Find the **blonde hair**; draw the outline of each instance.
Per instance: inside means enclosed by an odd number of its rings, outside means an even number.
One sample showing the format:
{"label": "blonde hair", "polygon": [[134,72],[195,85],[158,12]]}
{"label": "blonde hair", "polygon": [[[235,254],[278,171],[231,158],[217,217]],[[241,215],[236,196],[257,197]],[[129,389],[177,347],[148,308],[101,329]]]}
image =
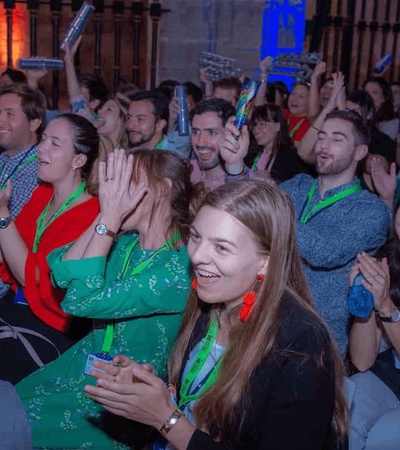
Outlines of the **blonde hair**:
{"label": "blonde hair", "polygon": [[[231,311],[228,318],[230,326],[230,344],[225,354],[219,375],[215,383],[198,401],[194,409],[197,426],[206,430],[215,429],[217,437],[221,438],[221,431],[227,426],[233,425],[235,420],[234,411],[243,401],[245,392],[254,373],[264,359],[278,352],[276,339],[280,330],[281,317],[284,312],[282,305],[284,297],[291,297],[295,301],[325,328],[323,323],[311,305],[311,299],[305,279],[296,240],[294,211],[290,199],[283,193],[265,182],[257,180],[248,180],[226,184],[207,194],[200,206],[209,206],[227,212],[242,223],[250,232],[259,248],[260,254],[269,254],[268,274],[257,295],[253,310],[247,322],[243,323],[238,320],[240,305]],[[169,378],[171,383],[179,385],[179,378],[185,355],[193,330],[202,310],[209,309],[209,318],[216,313],[218,306],[202,305],[194,291],[192,291],[169,365]],[[336,389],[336,403],[333,423],[340,436],[344,436],[346,428],[346,403],[341,391],[343,381],[341,360],[331,338],[329,348],[324,348],[316,364],[323,369],[333,357],[335,369]]]}

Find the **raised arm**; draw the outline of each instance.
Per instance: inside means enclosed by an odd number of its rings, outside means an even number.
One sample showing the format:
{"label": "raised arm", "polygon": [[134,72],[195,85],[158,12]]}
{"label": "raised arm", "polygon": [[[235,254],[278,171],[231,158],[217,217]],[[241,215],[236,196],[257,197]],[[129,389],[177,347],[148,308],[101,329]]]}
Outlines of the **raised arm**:
{"label": "raised arm", "polygon": [[267,83],[268,76],[268,72],[271,66],[273,58],[267,55],[260,63],[260,86],[254,101],[254,106],[260,106],[266,103]]}
{"label": "raised arm", "polygon": [[249,135],[248,128],[245,124],[240,131],[237,128],[233,123],[235,117],[231,117],[228,121],[225,127],[225,138],[222,142],[220,148],[220,156],[224,163],[228,179],[236,179],[247,178],[249,170],[245,165],[244,159],[247,154],[249,145]]}
{"label": "raised arm", "polygon": [[394,201],[397,185],[396,166],[395,162],[390,165],[390,171],[391,172],[387,173],[382,163],[379,159],[372,156],[371,159],[371,175],[374,186],[380,198],[383,200],[390,210],[393,210],[394,205]]}
{"label": "raised arm", "polygon": [[297,148],[298,156],[304,161],[309,164],[315,164],[315,157],[314,146],[317,140],[319,131],[323,124],[327,115],[337,107],[340,98],[343,94],[344,88],[344,76],[340,72],[332,75],[334,85],[332,94],[326,106],[319,114],[313,122],[308,130],[300,142]]}
{"label": "raised arm", "polygon": [[310,124],[314,121],[321,111],[320,100],[319,85],[321,77],[326,71],[326,63],[322,61],[316,65],[312,74],[311,79],[310,85],[309,100],[308,117]]}
{"label": "raised arm", "polygon": [[[99,197],[101,213],[96,224],[104,224],[110,232],[117,233],[119,230],[122,222],[128,213],[134,210],[148,190],[144,184],[134,185],[131,182],[133,159],[132,155],[126,157],[124,149],[118,149],[109,153],[107,165],[104,161],[99,163]],[[88,258],[107,255],[113,243],[113,239],[110,236],[100,235],[95,231],[95,225],[87,230],[71,247],[64,256],[65,260]]]}

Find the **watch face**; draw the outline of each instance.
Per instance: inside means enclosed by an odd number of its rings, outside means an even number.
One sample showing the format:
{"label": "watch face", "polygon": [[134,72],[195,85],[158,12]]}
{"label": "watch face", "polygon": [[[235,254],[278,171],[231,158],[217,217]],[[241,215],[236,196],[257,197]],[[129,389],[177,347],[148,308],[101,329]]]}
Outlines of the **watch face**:
{"label": "watch face", "polygon": [[399,322],[400,320],[400,310],[398,309],[396,309],[392,312],[391,317],[392,321],[395,322]]}
{"label": "watch face", "polygon": [[96,227],[96,232],[101,235],[103,235],[107,234],[107,227],[103,224],[98,224]]}
{"label": "watch face", "polygon": [[9,222],[9,218],[7,218],[1,217],[0,220],[0,228],[4,229],[5,228],[8,226]]}

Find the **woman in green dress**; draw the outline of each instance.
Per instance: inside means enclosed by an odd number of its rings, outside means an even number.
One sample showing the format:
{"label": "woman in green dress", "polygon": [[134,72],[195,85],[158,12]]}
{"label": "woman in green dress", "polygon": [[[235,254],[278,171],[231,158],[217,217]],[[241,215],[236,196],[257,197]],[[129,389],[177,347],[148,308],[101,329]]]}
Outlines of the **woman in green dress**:
{"label": "woman in green dress", "polygon": [[179,327],[189,291],[189,261],[185,245],[191,208],[203,191],[190,186],[190,164],[169,152],[138,150],[127,157],[122,149],[109,154],[108,164],[99,163],[99,196],[101,211],[95,222],[74,244],[57,249],[49,255],[48,260],[56,284],[67,291],[61,307],[71,315],[95,319],[95,330],[56,360],[17,384],[17,390],[24,404],[32,430],[34,448],[101,449],[117,449],[130,448],[129,434],[121,422],[84,395],[83,385],[96,381],[84,372],[90,373],[93,361],[99,358],[107,361],[121,352],[143,363],[150,363],[161,377],[165,377],[168,357]]}

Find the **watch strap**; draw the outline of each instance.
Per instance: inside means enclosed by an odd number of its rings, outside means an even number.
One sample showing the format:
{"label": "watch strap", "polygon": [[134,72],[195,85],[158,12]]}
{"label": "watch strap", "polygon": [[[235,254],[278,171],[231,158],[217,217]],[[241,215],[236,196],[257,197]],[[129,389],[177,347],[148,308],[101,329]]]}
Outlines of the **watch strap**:
{"label": "watch strap", "polygon": [[393,320],[393,314],[395,311],[399,311],[399,310],[398,306],[391,311],[391,313],[389,317],[383,316],[380,315],[378,311],[377,314],[382,322],[389,323],[396,323],[400,321],[400,314],[398,320]]}
{"label": "watch strap", "polygon": [[[109,229],[105,224],[101,223],[100,223],[95,226],[95,231],[100,235],[104,236],[108,236],[115,239],[116,233]],[[101,227],[107,231],[105,233],[99,232],[98,228]]]}
{"label": "watch strap", "polygon": [[160,429],[160,433],[165,437],[166,437],[168,433],[184,414],[177,408],[169,417],[164,423]]}

